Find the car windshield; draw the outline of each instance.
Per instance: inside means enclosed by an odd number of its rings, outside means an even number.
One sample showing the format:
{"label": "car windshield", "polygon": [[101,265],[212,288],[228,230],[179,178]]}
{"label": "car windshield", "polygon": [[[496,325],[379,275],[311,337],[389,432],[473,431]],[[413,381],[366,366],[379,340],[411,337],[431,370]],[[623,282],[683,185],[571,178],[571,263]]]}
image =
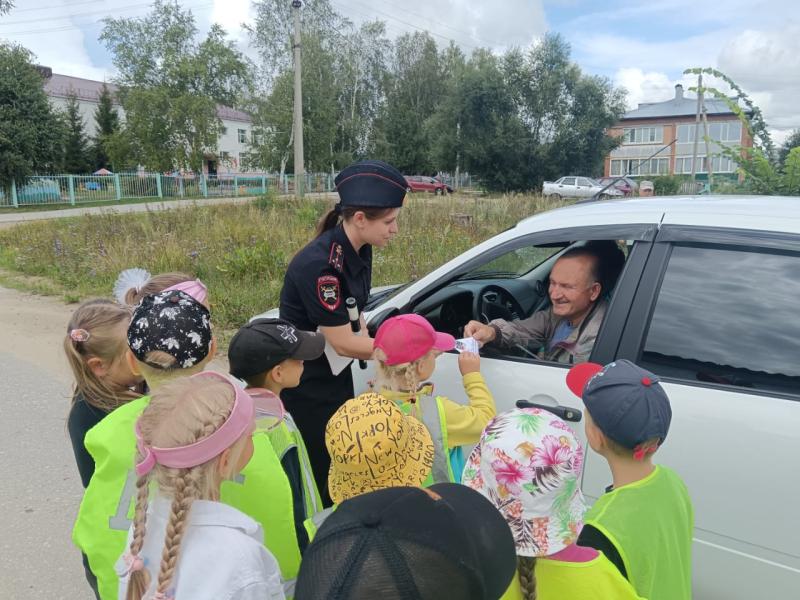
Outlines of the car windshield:
{"label": "car windshield", "polygon": [[549,258],[564,249],[560,247],[548,247],[526,246],[502,255],[469,271],[458,278],[460,280],[469,280],[499,278],[519,278],[532,270]]}

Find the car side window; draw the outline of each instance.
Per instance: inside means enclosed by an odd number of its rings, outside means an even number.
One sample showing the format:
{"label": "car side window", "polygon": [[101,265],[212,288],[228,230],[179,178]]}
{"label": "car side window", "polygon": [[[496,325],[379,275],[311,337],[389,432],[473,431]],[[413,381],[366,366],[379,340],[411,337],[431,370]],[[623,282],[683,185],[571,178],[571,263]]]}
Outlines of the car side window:
{"label": "car side window", "polygon": [[592,183],[589,179],[585,178],[578,178],[578,185],[582,186],[586,186],[588,187],[592,185]]}
{"label": "car side window", "polygon": [[565,177],[561,183],[563,185],[575,185],[575,178],[573,177]]}
{"label": "car side window", "polygon": [[800,321],[796,302],[800,295],[800,254],[776,251],[762,251],[739,247],[677,245],[672,250],[640,357],[640,364],[660,375],[689,381],[739,387],[754,391],[800,395]]}

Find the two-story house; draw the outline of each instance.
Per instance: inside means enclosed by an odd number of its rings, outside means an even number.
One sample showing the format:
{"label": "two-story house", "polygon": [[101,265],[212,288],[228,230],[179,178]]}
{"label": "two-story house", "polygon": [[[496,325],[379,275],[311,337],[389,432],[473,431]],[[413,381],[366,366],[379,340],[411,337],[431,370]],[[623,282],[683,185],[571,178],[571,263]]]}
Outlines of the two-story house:
{"label": "two-story house", "polygon": [[[247,113],[220,105],[217,109],[217,114],[222,121],[223,131],[217,142],[216,151],[206,154],[203,164],[203,172],[208,175],[220,175],[240,173],[243,156],[247,153],[253,134],[252,119]],[[96,132],[95,112],[99,103],[103,82],[52,73],[50,69],[43,67],[39,69],[44,74],[44,89],[52,106],[65,111],[68,96],[74,93],[78,101],[79,112],[83,120],[86,134],[91,138]],[[124,121],[124,110],[116,99],[117,86],[111,83],[107,83],[121,120]]]}
{"label": "two-story house", "polygon": [[[696,128],[697,97],[685,97],[682,85],[678,84],[675,88],[675,96],[668,101],[652,103],[640,103],[637,108],[625,114],[608,133],[622,137],[622,143],[605,158],[604,176],[646,176],[691,174],[696,129],[699,129],[696,170],[698,179],[707,179],[708,162],[702,121]],[[724,101],[706,97],[704,101],[708,123],[708,135],[711,140],[711,166],[715,177],[736,178],[736,163],[721,155],[721,147],[752,147],[752,139],[738,118]]]}

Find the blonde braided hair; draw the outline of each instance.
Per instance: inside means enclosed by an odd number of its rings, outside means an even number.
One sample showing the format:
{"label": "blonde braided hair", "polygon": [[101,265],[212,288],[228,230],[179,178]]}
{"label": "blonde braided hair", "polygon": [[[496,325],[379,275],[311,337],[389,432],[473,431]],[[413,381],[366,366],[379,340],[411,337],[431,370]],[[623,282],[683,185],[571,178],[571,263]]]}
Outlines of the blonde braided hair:
{"label": "blonde braided hair", "polygon": [[[227,469],[223,474],[219,467],[219,456],[201,465],[188,468],[172,468],[156,464],[149,476],[139,477],[133,537],[129,548],[132,561],[137,558],[145,539],[149,480],[155,479],[160,494],[172,499],[157,580],[157,592],[166,594],[172,582],[180,554],[180,550],[193,502],[198,499],[217,501],[222,480],[233,476],[245,447],[248,434],[245,434],[232,446]],[[206,437],[218,429],[228,418],[234,404],[234,391],[228,383],[222,381],[196,380],[186,377],[165,384],[157,389],[138,422],[143,440],[147,445],[168,448],[192,444]],[[150,584],[150,574],[144,569],[131,571],[126,600],[142,600]]]}
{"label": "blonde braided hair", "polygon": [[[135,509],[133,534],[129,551],[130,557],[138,557],[143,545],[146,528],[146,516],[149,492],[149,473],[137,478],[137,492]],[[142,598],[147,590],[150,582],[149,574],[146,569],[133,570],[132,568],[126,596],[126,600],[138,600]]]}
{"label": "blonde braided hair", "polygon": [[523,600],[536,600],[537,596],[537,590],[535,570],[536,561],[536,557],[529,557],[517,556],[517,569]]}
{"label": "blonde braided hair", "polygon": [[432,350],[416,360],[408,363],[404,363],[397,365],[390,365],[386,364],[387,356],[381,349],[376,349],[373,354],[373,357],[377,362],[376,370],[377,374],[377,380],[376,385],[378,390],[383,389],[399,392],[409,392],[414,395],[410,400],[413,404],[417,400],[416,395],[420,387],[418,368],[420,364],[427,359]]}

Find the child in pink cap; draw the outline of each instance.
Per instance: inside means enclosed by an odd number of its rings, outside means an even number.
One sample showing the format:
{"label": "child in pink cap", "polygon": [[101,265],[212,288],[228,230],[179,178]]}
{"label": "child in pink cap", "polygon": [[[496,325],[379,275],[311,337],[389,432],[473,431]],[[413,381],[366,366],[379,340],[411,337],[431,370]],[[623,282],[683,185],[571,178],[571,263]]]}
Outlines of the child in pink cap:
{"label": "child in pink cap", "polygon": [[455,339],[449,334],[437,332],[425,318],[415,314],[404,314],[387,320],[378,329],[374,342],[380,394],[396,403],[404,413],[413,415],[423,421],[432,436],[435,456],[431,475],[425,485],[447,481],[459,482],[464,464],[461,446],[475,444],[479,439],[483,429],[496,413],[495,403],[480,371],[480,358],[476,353],[462,352],[458,360],[465,392],[469,401],[468,405],[460,404],[448,398],[434,395],[434,385],[427,380],[434,374],[436,358],[443,352],[455,349]]}

